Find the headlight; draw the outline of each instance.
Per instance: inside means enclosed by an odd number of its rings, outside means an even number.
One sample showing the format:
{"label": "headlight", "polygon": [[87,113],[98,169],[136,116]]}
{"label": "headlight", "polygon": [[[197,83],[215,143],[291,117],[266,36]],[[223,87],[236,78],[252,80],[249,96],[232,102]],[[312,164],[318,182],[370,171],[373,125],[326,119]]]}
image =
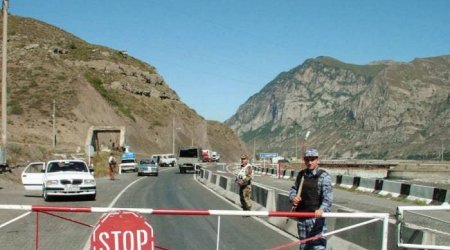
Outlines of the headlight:
{"label": "headlight", "polygon": [[95,183],[96,183],[94,179],[86,179],[85,178],[84,183],[87,184],[95,185]]}
{"label": "headlight", "polygon": [[47,186],[52,185],[58,185],[58,180],[47,180],[46,183]]}

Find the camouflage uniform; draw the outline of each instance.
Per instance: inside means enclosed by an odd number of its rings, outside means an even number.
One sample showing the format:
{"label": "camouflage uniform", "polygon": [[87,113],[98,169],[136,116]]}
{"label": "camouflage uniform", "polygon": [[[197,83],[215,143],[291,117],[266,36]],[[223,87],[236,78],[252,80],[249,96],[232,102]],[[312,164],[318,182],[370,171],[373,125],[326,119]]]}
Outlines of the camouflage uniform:
{"label": "camouflage uniform", "polygon": [[252,190],[251,181],[253,177],[253,169],[252,165],[248,164],[244,165],[241,165],[241,169],[240,169],[236,179],[237,184],[239,185],[239,194],[240,198],[241,206],[243,210],[250,210],[252,206],[252,202],[251,198],[252,194]]}

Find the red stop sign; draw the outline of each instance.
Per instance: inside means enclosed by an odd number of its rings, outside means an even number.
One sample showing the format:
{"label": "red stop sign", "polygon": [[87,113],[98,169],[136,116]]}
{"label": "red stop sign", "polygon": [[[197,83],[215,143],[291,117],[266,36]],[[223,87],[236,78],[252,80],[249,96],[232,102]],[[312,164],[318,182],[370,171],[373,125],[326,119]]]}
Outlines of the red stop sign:
{"label": "red stop sign", "polygon": [[95,227],[91,236],[91,249],[98,250],[131,250],[154,249],[154,243],[153,230],[149,223],[143,217],[138,214],[131,212],[122,211],[122,212],[108,214],[102,217]]}

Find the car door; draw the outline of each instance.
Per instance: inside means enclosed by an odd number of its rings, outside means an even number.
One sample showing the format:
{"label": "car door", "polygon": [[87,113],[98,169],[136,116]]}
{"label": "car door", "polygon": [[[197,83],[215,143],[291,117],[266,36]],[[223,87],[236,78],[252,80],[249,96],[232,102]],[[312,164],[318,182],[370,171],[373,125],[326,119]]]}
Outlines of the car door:
{"label": "car door", "polygon": [[23,171],[21,176],[22,182],[23,185],[26,191],[42,191],[43,179],[44,176],[45,162],[32,162],[27,165]]}

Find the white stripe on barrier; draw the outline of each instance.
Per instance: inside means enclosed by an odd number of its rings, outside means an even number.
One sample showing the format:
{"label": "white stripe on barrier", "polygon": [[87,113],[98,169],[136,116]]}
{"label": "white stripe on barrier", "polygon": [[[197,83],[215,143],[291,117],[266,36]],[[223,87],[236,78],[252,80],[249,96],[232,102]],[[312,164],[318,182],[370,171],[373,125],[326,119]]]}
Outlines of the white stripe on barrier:
{"label": "white stripe on barrier", "polygon": [[399,248],[414,249],[439,249],[448,250],[449,248],[449,246],[444,246],[426,245],[409,244],[405,244],[399,243],[398,246]]}

